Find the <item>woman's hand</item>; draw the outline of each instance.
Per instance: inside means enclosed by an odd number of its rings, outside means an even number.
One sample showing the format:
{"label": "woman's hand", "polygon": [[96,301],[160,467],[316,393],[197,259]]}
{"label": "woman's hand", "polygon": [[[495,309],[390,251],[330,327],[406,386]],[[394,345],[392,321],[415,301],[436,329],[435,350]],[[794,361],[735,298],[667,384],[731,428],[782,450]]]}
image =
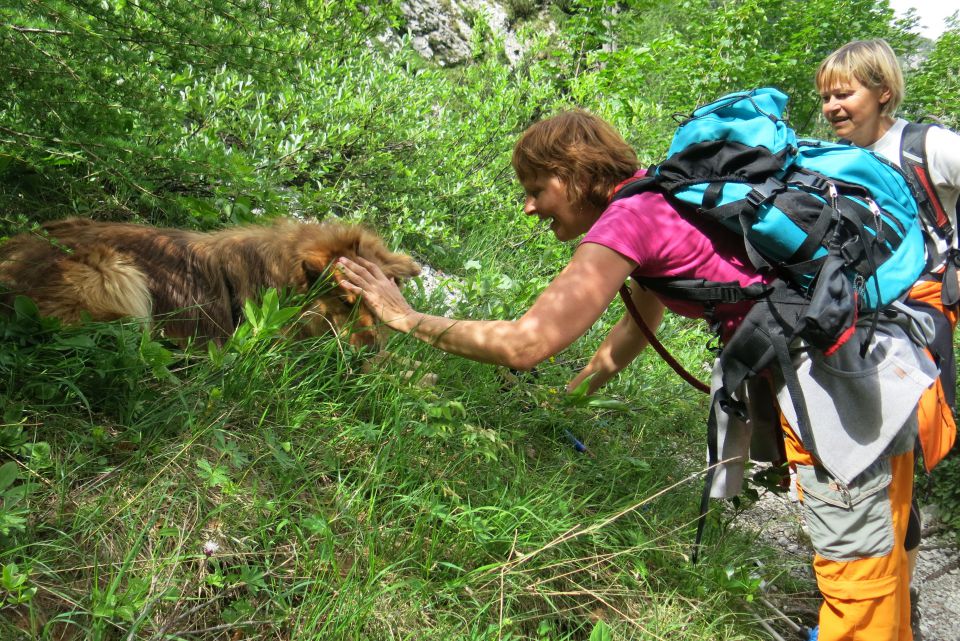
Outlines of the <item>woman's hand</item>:
{"label": "woman's hand", "polygon": [[362,259],[338,259],[335,274],[342,287],[349,293],[359,294],[375,316],[395,330],[409,334],[444,351],[482,362],[504,365],[516,369],[530,369],[540,362],[564,349],[589,329],[608,306],[626,277],[637,265],[612,249],[593,243],[578,246],[571,261],[540,295],[531,308],[516,320],[461,320],[416,312],[404,299],[395,283],[385,277],[377,265]]}
{"label": "woman's hand", "polygon": [[364,303],[379,320],[394,329],[403,332],[409,332],[413,325],[412,321],[417,313],[409,304],[401,293],[396,283],[385,275],[377,264],[358,256],[352,260],[345,257],[338,258],[336,266],[340,274],[339,285],[349,292],[360,295]]}

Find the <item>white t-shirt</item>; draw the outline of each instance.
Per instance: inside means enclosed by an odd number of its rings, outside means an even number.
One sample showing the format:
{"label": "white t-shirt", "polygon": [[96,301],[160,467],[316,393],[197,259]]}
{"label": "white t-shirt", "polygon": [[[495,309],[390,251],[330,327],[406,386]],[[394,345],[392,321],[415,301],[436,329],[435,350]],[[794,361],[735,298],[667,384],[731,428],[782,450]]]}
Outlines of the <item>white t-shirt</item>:
{"label": "white t-shirt", "polygon": [[[931,127],[926,137],[927,168],[943,207],[954,229],[957,230],[957,204],[960,197],[960,135],[941,127]],[[903,132],[907,121],[899,117],[890,129],[876,143],[866,147],[900,167],[900,149]],[[938,250],[942,255],[948,247],[942,239],[937,239]],[[958,241],[956,232],[952,243],[956,249]]]}

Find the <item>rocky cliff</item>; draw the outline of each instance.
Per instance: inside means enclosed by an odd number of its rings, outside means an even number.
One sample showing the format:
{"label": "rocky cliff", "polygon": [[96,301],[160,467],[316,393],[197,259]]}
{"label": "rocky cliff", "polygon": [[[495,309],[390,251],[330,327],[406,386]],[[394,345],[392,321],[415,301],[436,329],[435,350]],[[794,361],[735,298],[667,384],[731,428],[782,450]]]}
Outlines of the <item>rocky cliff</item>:
{"label": "rocky cliff", "polygon": [[[498,2],[490,0],[405,0],[400,7],[407,23],[401,28],[409,35],[413,48],[425,58],[443,66],[452,66],[468,61],[472,55],[471,41],[474,35],[474,27],[477,19],[483,19],[493,32],[504,41],[504,55],[512,62],[518,59],[522,47],[511,27],[506,9]],[[387,35],[387,40],[396,40],[397,33]]]}

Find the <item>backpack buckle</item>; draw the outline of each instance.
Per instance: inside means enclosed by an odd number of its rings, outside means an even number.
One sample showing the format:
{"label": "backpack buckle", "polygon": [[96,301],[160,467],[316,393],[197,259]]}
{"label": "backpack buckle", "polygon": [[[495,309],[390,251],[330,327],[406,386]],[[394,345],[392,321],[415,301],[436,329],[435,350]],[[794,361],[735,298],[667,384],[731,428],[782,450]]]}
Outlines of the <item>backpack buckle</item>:
{"label": "backpack buckle", "polygon": [[746,196],[746,200],[752,207],[757,208],[761,205],[766,201],[768,197],[761,193],[757,188],[753,188]]}
{"label": "backpack buckle", "polygon": [[835,199],[838,195],[835,184],[822,175],[803,169],[796,169],[790,176],[789,182],[804,189],[806,191],[822,195],[827,193],[831,199]]}
{"label": "backpack buckle", "polygon": [[786,190],[787,186],[781,181],[772,178],[768,178],[761,184],[755,185],[746,196],[746,201],[756,209],[765,202],[780,193]]}
{"label": "backpack buckle", "polygon": [[815,174],[811,174],[810,179],[807,185],[810,189],[820,194],[829,193],[832,200],[836,197],[835,193],[836,189],[835,185],[830,181],[821,176]]}

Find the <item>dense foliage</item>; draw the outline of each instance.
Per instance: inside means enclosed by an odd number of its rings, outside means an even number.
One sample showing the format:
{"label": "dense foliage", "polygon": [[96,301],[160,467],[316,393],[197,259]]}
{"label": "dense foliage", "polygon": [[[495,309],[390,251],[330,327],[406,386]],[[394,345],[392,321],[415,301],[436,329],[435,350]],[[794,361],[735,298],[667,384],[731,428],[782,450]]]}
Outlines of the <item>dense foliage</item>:
{"label": "dense foliage", "polygon": [[[175,350],[133,323],[61,328],[24,301],[0,320],[0,635],[4,638],[344,638],[596,639],[617,638],[758,639],[746,610],[761,589],[753,561],[771,557],[738,531],[711,527],[708,558],[697,568],[688,562],[701,444],[702,402],[654,357],[645,357],[608,392],[622,402],[557,394],[612,319],[607,319],[569,353],[523,377],[432,353],[400,339],[391,346],[440,374],[440,386],[423,390],[393,371],[361,374],[361,357],[330,339],[296,343],[279,338],[285,302],[272,298],[248,315],[246,328],[221,349]],[[570,252],[518,214],[519,194],[508,163],[512,140],[531,122],[564,107],[580,105],[613,121],[649,163],[661,157],[675,123],[672,117],[728,90],[773,84],[791,94],[791,120],[801,133],[825,136],[811,79],[819,59],[850,38],[886,37],[909,62],[907,115],[934,114],[960,126],[960,29],[956,23],[935,44],[922,41],[880,0],[686,0],[679,2],[588,0],[503,3],[526,48],[517,63],[507,64],[500,36],[473,10],[473,61],[450,69],[431,64],[413,53],[397,1],[315,0],[21,0],[0,7],[0,236],[69,214],[204,229],[283,215],[365,221],[398,246],[450,274],[456,291],[413,289],[418,306],[477,316],[514,317],[528,305]],[[695,371],[707,361],[704,332],[672,317],[663,328],[664,340]],[[960,505],[956,492],[940,484],[937,495],[947,508]],[[803,591],[792,600],[810,611],[816,598]],[[575,433],[590,452],[580,455],[566,444]]]}

